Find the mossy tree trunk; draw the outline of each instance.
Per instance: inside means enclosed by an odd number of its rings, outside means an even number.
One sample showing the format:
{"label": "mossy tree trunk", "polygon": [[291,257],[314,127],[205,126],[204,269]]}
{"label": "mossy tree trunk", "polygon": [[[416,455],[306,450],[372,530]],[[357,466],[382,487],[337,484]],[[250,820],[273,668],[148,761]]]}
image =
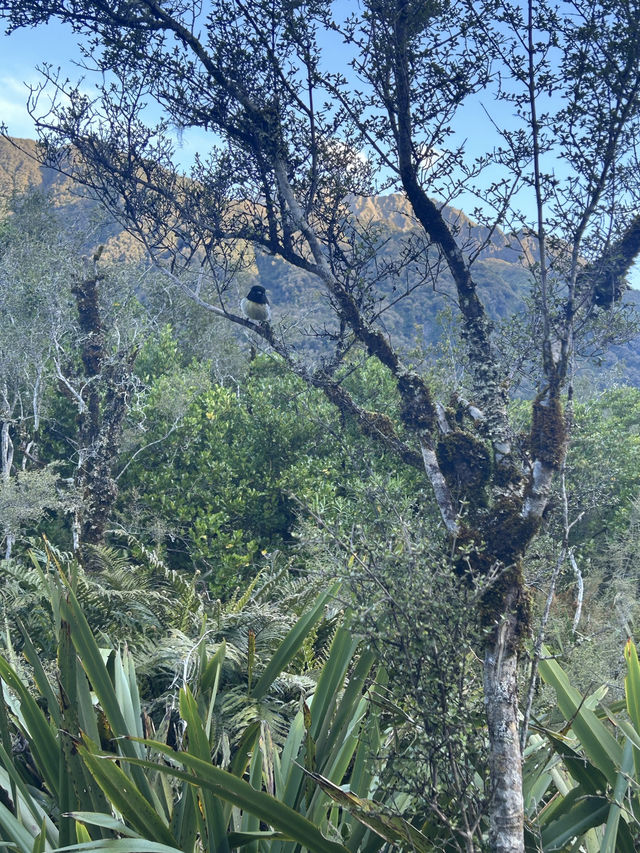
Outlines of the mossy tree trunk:
{"label": "mossy tree trunk", "polygon": [[518,653],[515,644],[510,652],[508,646],[516,640],[518,632],[507,629],[498,633],[493,643],[487,643],[484,661],[484,697],[490,745],[489,758],[489,772],[491,781],[490,798],[490,848],[500,853],[515,853],[523,850],[524,817],[518,709]]}
{"label": "mossy tree trunk", "polygon": [[104,276],[98,272],[99,250],[93,258],[92,266],[71,288],[75,297],[80,331],[80,358],[83,368],[81,375],[65,377],[61,385],[62,389],[78,407],[77,460],[75,482],[80,498],[74,522],[74,548],[86,560],[87,555],[82,549],[87,545],[98,545],[104,542],[107,526],[118,492],[113,473],[113,466],[118,456],[123,424],[132,391],[132,369],[137,353],[135,348],[120,352],[110,350],[101,315],[99,285]]}

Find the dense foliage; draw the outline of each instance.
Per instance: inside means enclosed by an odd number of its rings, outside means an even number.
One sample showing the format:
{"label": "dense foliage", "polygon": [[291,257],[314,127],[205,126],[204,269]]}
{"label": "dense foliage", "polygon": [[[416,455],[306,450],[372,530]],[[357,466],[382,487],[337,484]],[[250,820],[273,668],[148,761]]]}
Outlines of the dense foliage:
{"label": "dense foliage", "polygon": [[[149,271],[100,259],[98,287],[104,373],[91,377],[86,370],[88,331],[82,324],[75,282],[84,281],[83,248],[63,230],[42,199],[17,200],[0,242],[1,297],[11,320],[0,328],[5,401],[6,469],[0,488],[3,527],[4,701],[0,781],[2,838],[28,853],[110,836],[127,852],[161,842],[186,851],[213,832],[222,845],[250,844],[260,851],[288,850],[294,836],[309,849],[393,849],[463,849],[469,837],[481,848],[486,840],[489,790],[481,673],[482,601],[493,580],[461,575],[420,473],[412,466],[396,466],[320,394],[287,371],[278,356],[255,352],[253,342],[218,335],[215,320],[194,340],[159,285],[140,300],[130,286]],[[567,561],[547,632],[568,673],[543,665],[542,676],[563,698],[557,706],[573,727],[567,747],[551,686],[540,692],[534,710],[543,726],[530,740],[526,773],[529,844],[582,835],[593,844],[617,834],[622,850],[639,839],[632,788],[618,794],[629,775],[629,747],[614,739],[600,716],[585,729],[573,721],[582,697],[565,680],[590,693],[594,676],[623,696],[623,641],[637,620],[637,517],[640,391],[618,386],[583,394],[572,409],[572,445],[564,467],[564,482],[546,512],[542,535],[525,563],[537,611],[543,608],[551,567],[563,550],[564,500],[572,523],[568,543],[587,586],[581,627],[572,630],[576,577]],[[83,403],[86,386],[98,388],[97,414],[107,423],[109,400],[124,389],[118,433],[103,460],[117,491],[105,517],[104,541],[74,552],[74,526],[86,482],[79,461],[87,450]],[[397,389],[378,363],[355,346],[342,367],[342,385],[382,431],[402,412]],[[126,731],[159,739],[149,750],[121,751],[122,766],[95,759],[111,754],[120,723],[110,690],[129,716],[142,712],[143,725]],[[208,754],[216,771],[234,774],[307,818],[322,834],[242,787],[221,795],[220,778],[197,776]],[[452,382],[450,352],[431,346],[427,366],[416,349],[415,364],[446,394]],[[92,781],[91,803],[55,781],[66,767]],[[524,438],[529,428],[524,402],[514,402],[511,419]],[[155,761],[162,753],[169,763],[132,775],[126,760]],[[171,799],[190,773],[196,773],[201,793]],[[81,696],[81,720],[70,718],[64,691]],[[160,810],[160,820],[136,814],[145,798]],[[86,736],[76,758],[64,732]],[[117,795],[118,787],[135,784],[134,806]],[[584,790],[599,801],[585,824]],[[104,673],[97,662],[92,633],[108,662]],[[183,744],[184,770],[167,751]],[[74,678],[69,641],[83,666]],[[608,748],[613,765],[600,759],[599,741]],[[44,243],[57,249],[41,268]],[[628,796],[629,814],[610,811]]]}

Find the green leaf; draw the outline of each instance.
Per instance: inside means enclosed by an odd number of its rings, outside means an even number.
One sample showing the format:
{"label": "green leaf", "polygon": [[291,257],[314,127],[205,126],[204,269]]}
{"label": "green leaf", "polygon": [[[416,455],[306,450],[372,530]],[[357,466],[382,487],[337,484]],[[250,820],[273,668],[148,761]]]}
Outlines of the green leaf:
{"label": "green leaf", "polygon": [[[310,710],[312,716],[311,735],[320,747],[322,742],[329,738],[329,728],[333,725],[331,714],[344,679],[347,668],[359,643],[359,639],[353,637],[352,633],[347,627],[341,626],[337,630],[333,639],[328,660],[323,667],[314,692]],[[333,741],[329,739],[328,749]],[[345,713],[350,712],[345,707]]]}
{"label": "green leaf", "polygon": [[[180,690],[180,713],[187,726],[186,733],[189,753],[208,763],[212,762],[208,738],[198,716],[197,704],[188,686]],[[202,804],[204,809],[206,836],[209,843],[208,849],[222,853],[228,853],[229,849],[226,834],[226,821],[220,801],[206,789],[202,791]]]}
{"label": "green leaf", "polygon": [[[2,829],[2,839],[7,842],[13,842],[17,847],[21,853],[32,853],[34,842],[34,836],[30,834],[26,827],[22,824],[2,802],[0,802],[0,826]],[[36,827],[35,832],[38,832]]]}
{"label": "green leaf", "polygon": [[327,840],[313,824],[298,813],[265,792],[257,791],[246,782],[229,773],[186,753],[177,753],[164,744],[144,740],[146,745],[165,754],[189,769],[192,773],[180,771],[174,768],[128,757],[121,760],[150,769],[154,769],[208,789],[221,798],[239,808],[250,812],[291,839],[305,846],[313,853],[345,853],[346,848],[339,844]]}
{"label": "green leaf", "polygon": [[634,764],[633,754],[634,750],[631,740],[627,739],[624,750],[622,763],[613,793],[613,802],[611,803],[601,847],[601,853],[615,853],[617,846],[618,830],[623,800],[626,794]]}
{"label": "green leaf", "polygon": [[57,701],[43,667],[39,656],[25,628],[20,619],[16,618],[16,623],[22,635],[24,644],[23,649],[23,653],[32,667],[35,682],[41,694],[46,701],[49,714],[57,727],[61,727],[60,709]]}
{"label": "green leaf", "polygon": [[336,802],[362,823],[383,839],[393,844],[408,845],[409,849],[418,853],[433,853],[433,843],[430,839],[404,819],[398,816],[390,816],[382,812],[378,804],[345,791],[321,775],[304,770],[304,773],[312,779]]}
{"label": "green leaf", "polygon": [[207,692],[213,690],[217,685],[222,666],[226,653],[226,641],[223,640],[213,656],[208,662],[202,673],[200,680],[200,686],[203,692]]}
{"label": "green leaf", "polygon": [[637,731],[640,731],[640,664],[635,644],[629,639],[626,644],[624,654],[627,667],[627,674],[625,678],[625,692],[627,708],[631,720]]}
{"label": "green leaf", "polygon": [[5,682],[19,697],[21,710],[27,730],[27,736],[34,759],[48,787],[57,798],[59,789],[59,750],[55,735],[44,714],[26,687],[5,658],[0,655],[0,676]]}
{"label": "green leaf", "polygon": [[563,804],[566,808],[563,814],[547,826],[542,829],[541,837],[543,850],[547,853],[562,849],[567,842],[573,838],[582,836],[590,829],[601,825],[606,819],[609,808],[609,802],[605,797],[586,794],[582,788],[578,787],[571,790],[565,798]]}
{"label": "green leaf", "polygon": [[[180,848],[184,851],[194,851],[196,846],[197,830],[196,806],[195,798],[192,794],[193,788],[184,781],[179,791],[179,797],[173,808],[170,821],[170,830],[179,843]],[[173,780],[169,780],[173,785]]]}
{"label": "green leaf", "polygon": [[[124,720],[127,733],[140,737],[144,736],[142,725],[142,715],[133,661],[127,648],[120,654],[115,654],[113,659],[114,669],[114,686],[117,700]],[[144,750],[138,755],[143,758]]]}
{"label": "green leaf", "polygon": [[[138,735],[136,724],[131,732],[126,723],[115,689],[103,660],[102,655],[76,597],[67,581],[63,578],[68,586],[67,598],[62,601],[63,618],[67,620],[71,627],[71,638],[90,682],[99,700],[106,717],[116,738],[120,738],[117,743],[120,750],[131,757],[139,757],[139,745],[123,738],[128,735]],[[154,798],[147,779],[144,774],[134,768],[132,773],[138,788],[150,803],[154,803]],[[125,683],[121,681],[121,694],[124,698]],[[127,714],[131,720],[135,712],[129,708]]]}
{"label": "green leaf", "polygon": [[364,685],[376,658],[375,654],[370,651],[365,651],[360,655],[355,667],[349,676],[348,682],[334,717],[329,724],[325,726],[317,738],[317,748],[318,756],[322,757],[328,751],[340,746],[345,741],[345,732],[353,727],[354,718],[357,714],[361,702]]}
{"label": "green leaf", "polygon": [[92,839],[84,824],[76,822],[75,825],[75,829],[76,839],[78,843],[91,843]]}
{"label": "green leaf", "polygon": [[112,830],[122,835],[135,838],[140,836],[120,820],[108,814],[104,814],[93,812],[86,812],[79,811],[69,813],[69,816],[78,822],[93,825]]}
{"label": "green leaf", "polygon": [[44,853],[46,846],[46,820],[43,818],[41,830],[37,837],[35,838],[33,846],[32,853]]}
{"label": "green leaf", "polygon": [[280,773],[276,775],[276,794],[279,799],[286,804],[293,807],[296,801],[299,790],[300,781],[303,777],[299,766],[296,761],[305,733],[303,712],[299,711],[291,722],[288,734],[280,756]]}
{"label": "green leaf", "polygon": [[[2,685],[2,681],[0,678],[0,745],[4,750],[7,756],[12,753],[12,744],[11,737],[9,733],[9,723],[7,711],[7,704],[4,695],[4,690]],[[15,788],[12,793],[15,800]],[[10,759],[8,764],[13,764]],[[7,764],[7,771],[9,767]]]}
{"label": "green leaf", "polygon": [[73,742],[79,738],[79,727],[77,713],[77,684],[75,655],[70,636],[70,626],[63,620],[60,627],[58,647],[58,660],[60,691],[60,699],[62,711],[58,732],[58,740],[60,752],[60,771],[58,804],[61,814],[59,825],[59,846],[67,846],[78,841],[75,830],[75,822],[66,816],[71,810],[89,808],[91,804],[88,797],[82,803],[76,798],[76,790],[84,790],[83,779],[83,770]]}
{"label": "green leaf", "polygon": [[77,747],[85,763],[115,809],[120,812],[126,821],[143,836],[158,843],[173,847],[177,846],[175,839],[164,821],[138,789],[130,777],[112,761],[113,754],[107,758],[93,753],[86,746]]}
{"label": "green leaf", "polygon": [[232,774],[242,778],[249,763],[253,751],[259,738],[261,725],[259,721],[254,721],[244,731],[239,741],[229,769]]}
{"label": "green leaf", "polygon": [[557,755],[561,757],[566,768],[576,782],[583,787],[586,792],[592,794],[604,794],[607,788],[607,779],[601,772],[582,756],[576,752],[560,737],[548,731],[545,733],[552,744]]}
{"label": "green leaf", "polygon": [[311,609],[302,616],[290,630],[273,656],[251,692],[252,697],[259,700],[267,693],[274,681],[300,649],[306,636],[323,614],[325,605],[329,599],[335,596],[340,586],[338,582],[319,595]]}
{"label": "green leaf", "polygon": [[[256,749],[253,754],[250,765],[249,782],[254,789],[261,790],[263,769],[263,754],[262,749]],[[260,819],[255,815],[248,811],[243,811],[242,818],[240,824],[237,828],[244,832],[251,833],[259,831],[260,825]],[[251,848],[252,853],[257,853],[257,849],[258,845],[254,843]]]}
{"label": "green leaf", "polygon": [[247,845],[259,841],[266,841],[283,839],[286,840],[286,836],[277,832],[259,831],[253,832],[230,832],[228,838],[229,846],[233,849]]}
{"label": "green leaf", "polygon": [[79,659],[76,659],[76,671],[78,714],[79,723],[82,730],[94,743],[99,743],[100,739],[95,710],[92,700],[89,683],[85,672]]}
{"label": "green leaf", "polygon": [[570,685],[567,676],[557,662],[549,657],[549,651],[543,648],[544,659],[540,661],[539,669],[541,677],[555,689],[559,707],[565,719],[571,723],[571,727],[589,759],[605,776],[611,786],[615,785],[617,772],[622,760],[622,749],[620,745],[594,713],[584,706],[582,694]]}
{"label": "green leaf", "polygon": [[144,839],[124,838],[126,839],[105,839],[87,843],[82,843],[56,849],[53,853],[72,853],[72,851],[92,851],[92,853],[182,853],[179,848]]}
{"label": "green leaf", "polygon": [[[1,745],[0,748],[0,759],[6,769],[7,774],[12,784],[12,797],[14,801],[18,800],[22,813],[21,817],[24,823],[25,819],[24,808],[28,809],[35,823],[39,822],[42,816],[42,811],[27,787],[24,781],[18,772],[12,760]],[[47,817],[47,825],[49,838],[57,842],[58,834],[57,830],[51,820]]]}

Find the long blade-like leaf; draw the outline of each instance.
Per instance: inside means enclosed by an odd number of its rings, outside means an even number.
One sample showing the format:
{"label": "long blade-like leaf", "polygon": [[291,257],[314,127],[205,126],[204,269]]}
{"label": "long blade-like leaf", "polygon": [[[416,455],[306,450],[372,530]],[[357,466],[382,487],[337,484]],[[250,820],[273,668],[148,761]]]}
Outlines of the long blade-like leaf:
{"label": "long blade-like leaf", "polygon": [[34,841],[32,853],[45,853],[46,847],[46,821],[43,819],[40,832]]}
{"label": "long blade-like leaf", "polygon": [[47,710],[58,728],[61,728],[60,710],[57,701],[43,667],[39,656],[33,644],[29,635],[20,619],[16,618],[16,623],[19,629],[23,639],[23,647],[22,651],[33,669],[34,680],[41,694],[44,698],[47,704]]}
{"label": "long blade-like leaf", "polygon": [[623,800],[626,794],[634,764],[633,755],[634,749],[631,741],[627,739],[624,750],[622,763],[613,793],[613,801],[610,805],[607,821],[601,847],[601,853],[614,853],[617,847],[618,831]]}
{"label": "long blade-like leaf", "polygon": [[[186,733],[189,753],[206,762],[211,762],[211,754],[208,739],[198,715],[197,704],[188,686],[180,690],[180,713],[187,726]],[[228,853],[229,847],[227,839],[226,822],[221,803],[210,791],[205,789],[202,793],[202,801],[205,813],[206,831],[211,852]]]}
{"label": "long blade-like leaf", "polygon": [[[97,644],[82,610],[72,589],[68,584],[66,598],[62,602],[63,616],[71,626],[71,638],[88,677],[116,738],[125,738],[129,735],[137,735],[137,730],[129,731],[112,682]],[[132,774],[139,789],[150,803],[154,803],[154,798],[146,776],[134,768]],[[118,746],[124,754],[134,757],[138,756],[137,745],[126,739],[118,740]]]}
{"label": "long blade-like leaf", "polygon": [[329,657],[320,674],[310,707],[312,720],[311,729],[311,735],[319,746],[327,739],[329,730],[333,724],[332,719],[332,713],[349,664],[360,641],[346,628],[342,626],[337,629],[332,642]]}
{"label": "long blade-like leaf", "polygon": [[7,842],[13,842],[21,853],[32,853],[35,838],[38,832],[37,827],[33,835],[26,828],[1,801],[0,804],[0,828],[2,831],[2,839]]}
{"label": "long blade-like leaf", "polygon": [[331,798],[379,836],[390,843],[406,846],[416,853],[432,853],[433,849],[432,841],[402,817],[389,815],[383,812],[375,802],[357,797],[353,794],[343,790],[321,775],[305,771],[303,772],[315,781]]}
{"label": "long blade-like leaf", "polygon": [[344,741],[345,731],[352,727],[354,715],[361,701],[364,685],[375,660],[375,654],[370,651],[364,651],[360,656],[354,669],[349,676],[348,682],[335,714],[334,718],[326,729],[322,731],[317,740],[317,754],[320,761],[324,754]]}
{"label": "long blade-like leaf", "polygon": [[[42,809],[27,787],[17,770],[11,758],[6,752],[4,748],[0,745],[0,761],[6,769],[7,776],[11,780],[12,796],[14,803],[18,802],[20,809],[22,813],[21,817],[24,823],[26,811],[27,809],[36,825],[42,818]],[[49,838],[52,839],[57,843],[58,837],[57,829],[49,817],[47,817],[47,829]],[[0,776],[0,783],[4,780],[0,774]]]}
{"label": "long blade-like leaf", "polygon": [[83,812],[79,811],[70,813],[70,817],[74,818],[78,822],[93,825],[112,830],[121,835],[135,838],[140,836],[120,820],[109,814],[105,814],[92,812]]}
{"label": "long blade-like leaf", "polygon": [[563,739],[552,732],[545,732],[557,755],[561,757],[564,765],[575,781],[585,789],[589,794],[605,793],[607,785],[606,777],[592,764],[584,759],[584,757],[571,748]]}
{"label": "long blade-like leaf", "polygon": [[251,694],[255,699],[260,699],[267,693],[276,677],[282,672],[301,647],[304,640],[311,629],[321,617],[328,600],[336,595],[341,584],[336,583],[320,594],[312,608],[302,616],[284,638],[280,646],[272,657],[257,683],[252,689]]}
{"label": "long blade-like leaf", "polygon": [[86,747],[79,747],[79,751],[85,763],[111,803],[131,826],[146,838],[171,847],[176,847],[177,843],[169,829],[161,817],[138,789],[130,777],[125,774],[123,770],[111,761],[92,753]]}
{"label": "long blade-like leaf", "polygon": [[622,761],[622,748],[604,725],[593,712],[584,706],[582,694],[571,686],[565,673],[556,661],[548,657],[548,651],[544,649],[546,658],[540,661],[539,668],[541,677],[555,689],[559,707],[566,720],[571,722],[571,727],[578,738],[585,752],[594,765],[604,774],[611,785],[615,785],[617,778],[617,771]]}
{"label": "long blade-like leaf", "polygon": [[125,838],[123,839],[107,839],[73,845],[56,849],[53,853],[80,853],[80,851],[91,851],[91,853],[183,853],[178,848],[151,841],[145,839]]}
{"label": "long blade-like leaf", "polygon": [[541,833],[542,847],[545,853],[561,850],[570,839],[585,834],[589,829],[602,825],[606,819],[609,808],[609,802],[605,797],[588,795],[580,787],[571,791],[565,800],[570,807],[556,820],[552,821]]}
{"label": "long blade-like leaf", "polygon": [[308,848],[313,853],[346,853],[346,849],[340,844],[328,841],[314,825],[295,811],[264,792],[255,790],[246,782],[229,773],[186,753],[177,753],[166,745],[151,741],[143,741],[146,745],[167,755],[174,761],[180,761],[191,773],[146,761],[127,757],[120,760],[146,768],[160,771],[210,790],[222,799],[227,800],[237,807],[255,814],[263,821],[293,840]]}
{"label": "long blade-like leaf", "polygon": [[0,655],[0,676],[5,682],[19,697],[21,711],[28,730],[27,735],[32,753],[38,767],[43,776],[48,787],[57,797],[59,782],[59,751],[55,736],[48,721],[25,685],[4,657]]}

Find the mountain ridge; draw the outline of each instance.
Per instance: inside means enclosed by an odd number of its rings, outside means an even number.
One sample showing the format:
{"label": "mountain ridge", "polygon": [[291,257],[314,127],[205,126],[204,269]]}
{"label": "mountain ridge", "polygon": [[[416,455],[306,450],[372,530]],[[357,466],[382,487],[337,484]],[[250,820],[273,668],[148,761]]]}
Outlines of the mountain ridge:
{"label": "mountain ridge", "polygon": [[[5,199],[13,193],[22,193],[31,188],[38,189],[50,195],[54,204],[59,207],[76,202],[80,199],[85,203],[95,203],[87,196],[82,194],[72,179],[39,162],[37,154],[37,142],[33,139],[0,137],[0,197]],[[499,228],[494,229],[489,238],[489,228],[475,222],[461,210],[451,206],[444,206],[443,217],[458,235],[462,244],[469,247],[487,243],[478,256],[483,259],[492,258],[503,260],[509,263],[520,263],[520,257],[531,258],[533,253],[531,243],[522,235],[508,235]],[[400,232],[409,232],[415,229],[415,220],[408,201],[401,193],[389,193],[380,195],[359,198],[353,202],[355,213],[361,220],[382,223]]]}
{"label": "mountain ridge", "polygon": [[[533,241],[524,234],[508,234],[498,228],[491,229],[475,222],[460,209],[444,206],[441,211],[466,253],[475,253],[474,276],[491,318],[500,320],[524,310],[528,288],[529,274],[523,262],[535,260]],[[38,162],[35,140],[0,138],[0,196],[5,204],[11,195],[33,189],[47,193],[61,218],[69,224],[98,213],[99,205],[70,178]],[[413,291],[408,299],[382,313],[385,329],[401,349],[412,349],[416,341],[416,327],[421,328],[423,343],[434,344],[439,338],[438,314],[454,297],[454,288],[447,272],[438,279],[438,288],[420,287]],[[254,252],[249,277],[252,282],[263,284],[269,291],[272,302],[282,310],[305,307],[307,316],[312,316],[317,308],[311,305],[309,293],[318,292],[317,284],[302,273],[270,255]],[[381,229],[386,239],[384,252],[399,252],[402,239],[416,229],[415,218],[405,197],[399,193],[388,193],[383,195],[354,199],[353,204],[355,215],[364,223],[371,222]],[[98,240],[105,245],[105,255],[111,259],[138,262],[145,259],[145,249],[117,223],[111,222],[101,227]],[[624,374],[626,380],[640,386],[640,341],[636,339],[626,345],[613,347],[606,364],[625,363]],[[626,297],[628,304],[640,305],[640,291],[630,291]],[[395,287],[383,283],[383,298],[391,302]]]}

